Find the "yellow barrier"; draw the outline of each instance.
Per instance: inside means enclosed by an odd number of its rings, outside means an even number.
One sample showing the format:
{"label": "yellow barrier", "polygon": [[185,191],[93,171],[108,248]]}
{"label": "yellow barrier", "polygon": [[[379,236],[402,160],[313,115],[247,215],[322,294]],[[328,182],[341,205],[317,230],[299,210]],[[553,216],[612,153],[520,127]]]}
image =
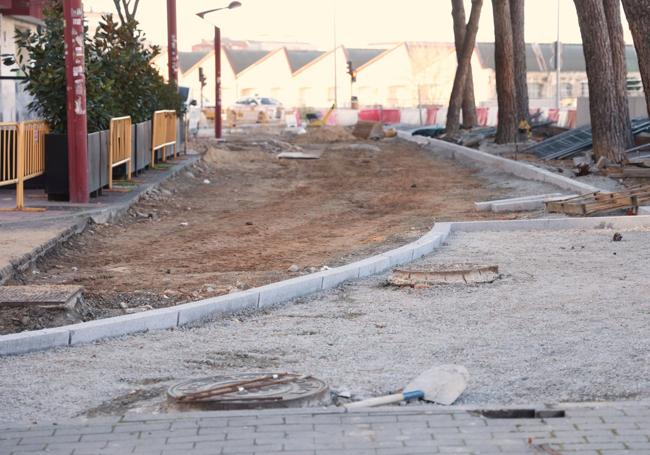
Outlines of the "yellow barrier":
{"label": "yellow barrier", "polygon": [[109,139],[108,176],[108,185],[109,189],[113,189],[113,183],[112,172],[114,167],[126,163],[127,167],[127,178],[130,182],[132,173],[132,124],[130,115],[125,117],[114,118],[110,120]]}
{"label": "yellow barrier", "polygon": [[[156,151],[164,148],[168,146],[173,146],[174,154],[174,159],[176,158],[177,124],[176,112],[172,110],[163,110],[155,112],[153,117],[152,146],[151,166],[155,168],[155,163]],[[166,157],[163,149],[162,158],[162,161],[166,161]]]}
{"label": "yellow barrier", "polygon": [[[16,183],[16,210],[27,210],[24,205],[24,181],[42,175],[45,170],[45,149],[44,138],[48,131],[46,122],[39,120],[33,120],[20,123],[0,123],[0,186]],[[40,209],[28,209],[32,210],[42,210]]]}
{"label": "yellow barrier", "polygon": [[0,123],[0,186],[3,186],[17,183],[18,179],[18,123],[13,122],[11,123]]}

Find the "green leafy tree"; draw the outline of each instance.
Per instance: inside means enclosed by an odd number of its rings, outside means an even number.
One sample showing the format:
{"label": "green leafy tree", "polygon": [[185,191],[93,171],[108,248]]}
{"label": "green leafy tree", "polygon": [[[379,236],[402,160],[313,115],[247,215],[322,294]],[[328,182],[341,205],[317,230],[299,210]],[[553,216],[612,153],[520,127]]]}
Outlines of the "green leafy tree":
{"label": "green leafy tree", "polygon": [[[146,46],[144,36],[132,15],[120,24],[114,21],[111,15],[107,15],[91,37],[86,28],[85,39],[86,81],[86,95],[88,122],[88,131],[93,132],[107,129],[111,118],[128,115],[136,122],[149,120],[156,109],[175,109],[180,115],[184,107],[175,86],[166,83],[151,63],[152,59],[160,53],[159,48]],[[5,64],[16,64],[26,77],[25,88],[34,97],[28,108],[48,122],[52,131],[56,133],[65,133],[67,129],[66,104],[66,83],[64,41],[64,25],[62,0],[50,0],[44,13],[45,27],[38,27],[36,31],[17,31],[16,43],[20,53]]]}

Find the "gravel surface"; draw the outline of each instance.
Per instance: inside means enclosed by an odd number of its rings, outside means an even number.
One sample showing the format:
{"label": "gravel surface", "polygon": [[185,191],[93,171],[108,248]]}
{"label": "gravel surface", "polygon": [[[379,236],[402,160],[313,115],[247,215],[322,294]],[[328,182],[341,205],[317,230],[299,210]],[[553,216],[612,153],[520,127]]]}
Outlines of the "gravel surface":
{"label": "gravel surface", "polygon": [[493,283],[469,286],[451,285],[422,289],[397,289],[385,285],[386,275],[343,286],[336,290],[262,313],[235,316],[191,329],[150,333],[75,348],[0,359],[0,421],[43,420],[161,410],[164,387],[181,379],[216,374],[250,371],[287,370],[312,374],[327,381],[335,391],[346,391],[358,398],[396,390],[431,365],[451,362],[466,365],[472,377],[460,403],[478,405],[650,398],[650,339],[647,335],[650,307],[645,291],[650,267],[650,230],[623,231],[621,242],[613,242],[611,230],[454,234],[448,245],[416,265],[464,262],[498,264],[503,277]]}

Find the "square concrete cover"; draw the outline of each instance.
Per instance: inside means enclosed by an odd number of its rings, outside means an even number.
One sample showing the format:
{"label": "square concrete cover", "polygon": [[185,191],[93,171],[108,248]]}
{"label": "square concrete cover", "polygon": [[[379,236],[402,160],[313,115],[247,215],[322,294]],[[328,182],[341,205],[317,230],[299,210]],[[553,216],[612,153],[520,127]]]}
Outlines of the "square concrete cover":
{"label": "square concrete cover", "polygon": [[26,286],[0,286],[0,307],[33,306],[73,306],[81,296],[83,291],[83,287],[75,285],[30,285]]}

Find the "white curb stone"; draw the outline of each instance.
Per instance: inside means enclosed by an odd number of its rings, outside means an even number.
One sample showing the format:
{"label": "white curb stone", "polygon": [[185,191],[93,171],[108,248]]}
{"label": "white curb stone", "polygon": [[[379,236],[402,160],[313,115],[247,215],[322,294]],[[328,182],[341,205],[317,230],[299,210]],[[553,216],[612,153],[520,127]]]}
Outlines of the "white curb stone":
{"label": "white curb stone", "polygon": [[359,276],[360,266],[356,263],[336,268],[321,273],[323,278],[322,285],[322,289],[325,290],[334,288],[346,281],[357,279]]}
{"label": "white curb stone", "polygon": [[504,171],[525,179],[534,180],[552,184],[561,188],[582,194],[586,193],[602,191],[598,188],[578,181],[523,162],[515,161],[470,148],[437,139],[427,139],[426,143],[419,138],[415,139],[408,133],[399,131],[398,136],[402,139],[420,144],[440,156],[461,162],[472,163],[482,163],[496,169]]}
{"label": "white curb stone", "polygon": [[150,330],[158,330],[171,328],[177,326],[179,309],[175,307],[166,308],[110,318],[96,320],[74,325],[69,327],[70,335],[70,345],[74,345],[96,341],[100,339],[121,336],[127,334],[142,332]]}
{"label": "white curb stone", "polygon": [[56,328],[33,331],[29,331],[13,334],[5,335],[0,338],[0,356],[18,354],[59,347],[67,346],[69,342],[69,330],[64,327],[62,328]]}
{"label": "white curb stone", "polygon": [[305,296],[318,291],[322,289],[323,277],[322,272],[303,276],[275,283],[258,288],[259,294],[259,308],[263,308],[296,298]]}
{"label": "white curb stone", "polygon": [[360,261],[355,264],[359,266],[359,278],[367,277],[373,275],[377,274],[382,273],[390,268],[390,262],[389,258],[383,255],[379,255]]}
{"label": "white curb stone", "polygon": [[178,325],[181,326],[218,315],[234,313],[249,309],[256,308],[258,304],[260,294],[258,290],[253,289],[245,291],[238,292],[178,306]]}

